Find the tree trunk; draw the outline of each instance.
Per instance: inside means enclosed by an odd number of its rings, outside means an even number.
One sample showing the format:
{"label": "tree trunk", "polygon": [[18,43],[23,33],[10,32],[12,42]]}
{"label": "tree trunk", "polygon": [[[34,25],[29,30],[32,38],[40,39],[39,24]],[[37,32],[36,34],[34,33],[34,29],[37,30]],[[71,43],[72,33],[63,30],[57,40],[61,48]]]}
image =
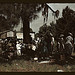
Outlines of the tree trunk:
{"label": "tree trunk", "polygon": [[25,18],[23,20],[23,42],[27,44],[30,43],[30,27],[29,20]]}

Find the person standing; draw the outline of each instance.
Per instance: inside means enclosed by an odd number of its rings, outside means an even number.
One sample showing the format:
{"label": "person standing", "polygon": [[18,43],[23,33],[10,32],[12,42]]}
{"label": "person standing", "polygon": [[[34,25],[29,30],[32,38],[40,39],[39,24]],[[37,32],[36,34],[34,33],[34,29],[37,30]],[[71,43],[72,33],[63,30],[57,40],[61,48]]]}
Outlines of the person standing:
{"label": "person standing", "polygon": [[64,52],[65,48],[64,43],[65,45],[64,36],[63,34],[60,34],[59,45],[58,50],[59,48],[59,57],[60,61],[64,61],[65,60],[65,56]]}
{"label": "person standing", "polygon": [[17,49],[17,55],[20,56],[21,56],[21,44],[17,41],[16,47]]}
{"label": "person standing", "polygon": [[50,33],[51,37],[51,50],[53,55],[54,47],[55,42],[54,37],[52,33]]}
{"label": "person standing", "polygon": [[66,54],[65,52],[66,58],[67,60],[70,56],[71,57],[72,52],[73,48],[73,37],[72,33],[69,33],[67,37],[66,38],[65,48]]}

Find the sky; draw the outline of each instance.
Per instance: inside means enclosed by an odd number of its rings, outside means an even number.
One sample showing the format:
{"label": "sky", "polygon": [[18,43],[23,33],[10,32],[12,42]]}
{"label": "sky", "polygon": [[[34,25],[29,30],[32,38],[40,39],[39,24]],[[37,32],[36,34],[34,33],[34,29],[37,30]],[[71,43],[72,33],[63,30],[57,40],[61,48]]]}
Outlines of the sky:
{"label": "sky", "polygon": [[[75,3],[47,3],[54,11],[59,10],[60,14],[59,12],[59,17],[62,17],[62,11],[67,5],[71,10],[72,8],[75,12]],[[44,24],[43,22],[43,18],[42,13],[43,9],[41,12],[37,14],[39,17],[38,19],[34,20],[30,23],[30,26],[35,33],[37,33],[38,32],[40,27]],[[56,22],[56,18],[55,20],[53,15],[52,17],[52,12],[53,11],[49,10],[48,9],[49,13],[48,16],[49,14],[47,24],[50,25],[50,22],[54,21],[55,22]]]}

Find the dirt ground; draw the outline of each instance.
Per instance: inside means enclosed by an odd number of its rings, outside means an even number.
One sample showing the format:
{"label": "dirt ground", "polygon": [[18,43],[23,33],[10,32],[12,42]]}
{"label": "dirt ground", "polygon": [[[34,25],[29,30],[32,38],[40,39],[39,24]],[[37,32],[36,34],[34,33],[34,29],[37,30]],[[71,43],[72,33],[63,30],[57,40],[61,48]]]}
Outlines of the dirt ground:
{"label": "dirt ground", "polygon": [[25,60],[24,58],[16,59],[15,59],[10,62],[2,62],[1,58],[0,60],[1,62],[0,63],[0,72],[58,72],[58,70],[62,70],[64,72],[75,72],[75,53],[72,53],[73,59],[69,60],[69,62],[63,65],[57,64],[59,63],[55,63],[51,64],[53,63],[39,64],[40,63],[33,61],[35,62],[28,60],[30,61]]}
{"label": "dirt ground", "polygon": [[75,59],[71,60],[68,64],[64,64],[63,66],[55,63],[53,64],[48,63],[46,64],[40,64],[37,62],[27,61],[23,59],[16,59],[14,60],[10,63],[10,64],[6,62],[7,63],[0,63],[0,72],[57,72],[59,70],[63,70],[63,72],[75,72]]}

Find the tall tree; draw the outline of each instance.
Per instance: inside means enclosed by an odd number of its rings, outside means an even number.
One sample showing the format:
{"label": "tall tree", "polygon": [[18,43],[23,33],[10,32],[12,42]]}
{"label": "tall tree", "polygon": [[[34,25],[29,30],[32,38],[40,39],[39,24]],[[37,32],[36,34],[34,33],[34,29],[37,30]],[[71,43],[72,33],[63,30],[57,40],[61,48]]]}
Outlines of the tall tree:
{"label": "tall tree", "polygon": [[30,43],[31,39],[30,34],[29,35],[30,31],[30,21],[37,18],[37,15],[35,13],[39,12],[41,10],[42,6],[39,4],[22,4],[22,9],[21,14],[22,12],[21,16],[23,23],[23,32],[24,42],[26,43]]}
{"label": "tall tree", "polygon": [[[5,3],[4,4],[0,4],[0,14],[8,15],[7,16],[7,23],[8,23],[10,27],[8,28],[13,27],[14,27],[14,25],[17,25],[19,21],[20,16],[21,17],[23,22],[23,31],[24,43],[30,43],[30,34],[29,36],[30,30],[30,21],[32,21],[32,20],[37,18],[37,15],[35,13],[39,12],[41,10],[42,6],[42,4],[31,4],[17,3],[13,3],[9,4]],[[13,23],[13,26],[12,25]]]}

